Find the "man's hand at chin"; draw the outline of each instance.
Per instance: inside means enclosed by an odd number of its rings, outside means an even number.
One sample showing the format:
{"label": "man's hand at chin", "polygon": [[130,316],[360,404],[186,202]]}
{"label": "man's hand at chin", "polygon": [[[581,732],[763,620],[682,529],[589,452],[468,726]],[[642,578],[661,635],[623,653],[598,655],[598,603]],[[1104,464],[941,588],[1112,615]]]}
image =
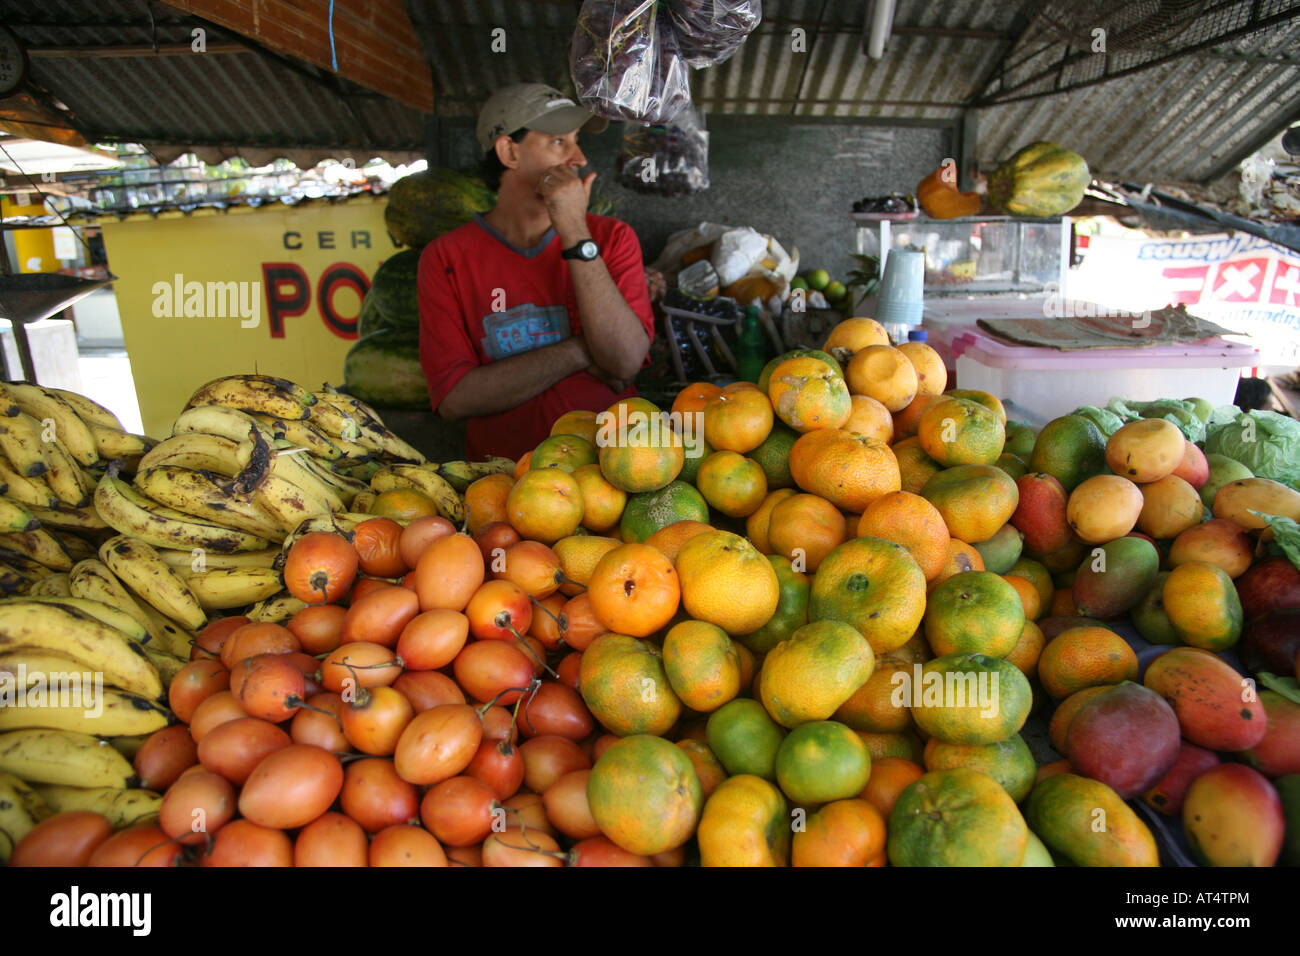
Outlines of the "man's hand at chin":
{"label": "man's hand at chin", "polygon": [[540,176],[536,189],[537,194],[543,199],[553,225],[563,241],[570,244],[588,237],[586,217],[592,185],[597,174],[592,172],[580,178],[572,167],[561,164],[548,169]]}

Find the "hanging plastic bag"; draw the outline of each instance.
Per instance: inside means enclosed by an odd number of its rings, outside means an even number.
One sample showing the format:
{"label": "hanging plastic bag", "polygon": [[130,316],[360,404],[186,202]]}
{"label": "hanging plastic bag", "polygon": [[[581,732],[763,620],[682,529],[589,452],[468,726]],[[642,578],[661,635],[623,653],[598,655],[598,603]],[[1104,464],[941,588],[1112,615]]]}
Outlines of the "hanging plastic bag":
{"label": "hanging plastic bag", "polygon": [[689,68],[680,55],[670,22],[655,0],[584,0],[570,50],[571,75],[581,104],[599,116],[654,124],[667,122],[690,105]]}
{"label": "hanging plastic bag", "polygon": [[720,64],[730,58],[761,21],[761,0],[667,0],[668,10],[681,55],[692,68],[702,68]]}
{"label": "hanging plastic bag", "polygon": [[698,192],[708,188],[708,135],[702,119],[694,109],[688,108],[682,110],[670,123],[650,126],[630,123],[625,124],[622,143],[617,160],[619,184],[637,191],[666,196],[676,196]]}

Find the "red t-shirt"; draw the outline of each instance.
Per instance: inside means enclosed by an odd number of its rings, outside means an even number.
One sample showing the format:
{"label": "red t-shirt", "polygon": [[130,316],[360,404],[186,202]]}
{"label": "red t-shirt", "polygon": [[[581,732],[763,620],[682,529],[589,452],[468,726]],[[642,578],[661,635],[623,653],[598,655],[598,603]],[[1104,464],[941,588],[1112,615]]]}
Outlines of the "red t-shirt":
{"label": "red t-shirt", "polygon": [[[533,249],[518,249],[479,218],[431,241],[422,252],[417,276],[421,323],[420,354],[434,412],[456,383],[474,367],[560,341],[582,331],[576,296],[558,235],[551,229]],[[620,398],[635,395],[634,387],[619,395],[594,376],[585,371],[571,375],[514,408],[497,414],[467,420],[467,455],[474,461],[494,454],[517,459],[547,437],[556,418],[569,410],[603,410]],[[639,242],[630,227],[617,219],[587,214],[587,226],[614,281],[652,340],[654,326]]]}

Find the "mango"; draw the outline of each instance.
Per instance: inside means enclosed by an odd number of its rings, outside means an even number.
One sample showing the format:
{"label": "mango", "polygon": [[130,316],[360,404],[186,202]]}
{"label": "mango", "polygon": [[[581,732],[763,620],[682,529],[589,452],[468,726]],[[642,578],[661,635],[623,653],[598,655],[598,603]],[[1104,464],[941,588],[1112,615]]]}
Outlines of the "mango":
{"label": "mango", "polygon": [[1070,494],[1067,504],[1067,520],[1077,536],[1087,544],[1101,544],[1125,535],[1135,527],[1144,504],[1142,493],[1134,482],[1118,475],[1099,475],[1083,481]]}
{"label": "mango", "polygon": [[1084,702],[1068,726],[1065,755],[1079,774],[1101,781],[1125,799],[1137,796],[1162,779],[1174,765],[1180,746],[1179,723],[1172,708],[1155,692],[1130,681],[1125,681]]}
{"label": "mango", "polygon": [[1169,816],[1180,816],[1187,789],[1200,774],[1221,763],[1218,756],[1213,752],[1189,743],[1183,742],[1173,765],[1165,776],[1144,794],[1142,800],[1159,813]]}
{"label": "mango", "polygon": [[1028,799],[1025,815],[1032,831],[1040,837],[1050,850],[1078,866],[1158,867],[1159,863],[1158,849],[1151,831],[1111,788],[1101,782],[1071,773],[1057,773],[1038,782]]}
{"label": "mango", "polygon": [[1283,845],[1286,823],[1280,796],[1271,783],[1257,771],[1240,764],[1222,764],[1199,775],[1188,789],[1182,811],[1184,830],[1194,855],[1203,865],[1271,867],[1277,861]]}
{"label": "mango", "polygon": [[1032,558],[1055,552],[1067,546],[1073,537],[1066,515],[1068,495],[1058,479],[1048,474],[1035,472],[1024,475],[1017,480],[1019,502],[1009,521],[1024,535],[1024,549]]}
{"label": "mango", "polygon": [[1254,477],[1253,472],[1245,465],[1221,454],[1210,453],[1205,456],[1209,470],[1208,479],[1197,489],[1205,507],[1212,509],[1217,492],[1225,485],[1233,481]]}
{"label": "mango", "polygon": [[1252,512],[1289,517],[1293,520],[1300,521],[1300,493],[1279,482],[1267,478],[1253,477],[1229,482],[1217,491],[1212,507],[1214,517],[1231,520],[1247,530],[1259,530],[1267,526],[1264,520]]}
{"label": "mango", "polygon": [[1023,540],[1022,533],[1011,523],[1006,523],[990,538],[973,545],[982,557],[987,571],[1000,575],[1007,573],[1020,558]]}
{"label": "mango", "polygon": [[1216,565],[1224,570],[1233,579],[1240,577],[1251,565],[1254,555],[1254,542],[1244,529],[1228,519],[1213,518],[1197,524],[1181,532],[1172,543],[1169,552],[1169,564],[1171,568],[1194,561],[1200,561]]}
{"label": "mango", "polygon": [[1280,778],[1273,782],[1282,802],[1286,828],[1286,834],[1280,860],[1284,864],[1290,866],[1300,866],[1300,774],[1292,774]]}
{"label": "mango", "polygon": [[1190,647],[1175,647],[1149,662],[1142,683],[1168,701],[1178,718],[1184,737],[1191,742],[1211,750],[1233,752],[1246,750],[1259,745],[1267,730],[1267,716],[1263,704],[1250,693],[1244,678],[1229,665],[1208,651]]}
{"label": "mango", "polygon": [[1259,698],[1267,716],[1267,727],[1263,738],[1260,743],[1242,753],[1243,761],[1267,777],[1274,778],[1300,773],[1300,705],[1269,688],[1259,691]]}
{"label": "mango", "polygon": [[1186,439],[1183,459],[1173,473],[1184,480],[1199,492],[1208,480],[1210,472],[1209,465],[1205,454],[1196,444]]}
{"label": "mango", "polygon": [[1174,567],[1161,590],[1164,609],[1180,641],[1195,647],[1211,651],[1225,650],[1236,644],[1242,634],[1244,614],[1238,593],[1232,580],[1222,568],[1205,562],[1193,561]]}
{"label": "mango", "polygon": [[1198,493],[1194,487],[1176,474],[1169,474],[1162,478],[1139,486],[1144,501],[1137,523],[1138,529],[1156,539],[1171,539],[1202,522],[1203,506]]}
{"label": "mango", "polygon": [[1049,722],[1049,738],[1057,753],[1066,754],[1068,728],[1083,705],[1093,698],[1117,685],[1097,685],[1084,688],[1062,699],[1055,709]]}
{"label": "mango", "polygon": [[1028,839],[1024,858],[1020,867],[1054,867],[1055,865],[1047,848],[1042,842],[1032,831],[1028,831]]}
{"label": "mango", "polygon": [[1075,604],[1080,615],[1104,619],[1121,615],[1139,603],[1154,584],[1159,573],[1159,556],[1154,546],[1141,538],[1119,537],[1093,549],[1077,570],[1072,587]]}
{"label": "mango", "polygon": [[1130,619],[1142,637],[1150,643],[1162,645],[1175,645],[1181,643],[1163,606],[1163,588],[1170,572],[1159,572],[1155,582],[1149,589],[1146,595],[1130,611]]}
{"label": "mango", "polygon": [[1144,483],[1156,481],[1172,473],[1182,463],[1186,439],[1177,426],[1162,418],[1150,418],[1128,423],[1112,435],[1107,442],[1105,453],[1106,463],[1115,474],[1124,476],[1137,483]]}

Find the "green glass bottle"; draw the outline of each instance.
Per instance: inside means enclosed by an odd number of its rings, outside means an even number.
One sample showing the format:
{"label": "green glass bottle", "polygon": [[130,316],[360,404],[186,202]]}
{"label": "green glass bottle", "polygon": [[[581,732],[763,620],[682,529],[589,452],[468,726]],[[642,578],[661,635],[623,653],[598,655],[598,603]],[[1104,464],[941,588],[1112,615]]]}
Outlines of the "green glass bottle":
{"label": "green glass bottle", "polygon": [[736,349],[736,356],[739,380],[757,382],[766,361],[766,351],[764,333],[760,322],[758,307],[752,305],[747,307]]}

